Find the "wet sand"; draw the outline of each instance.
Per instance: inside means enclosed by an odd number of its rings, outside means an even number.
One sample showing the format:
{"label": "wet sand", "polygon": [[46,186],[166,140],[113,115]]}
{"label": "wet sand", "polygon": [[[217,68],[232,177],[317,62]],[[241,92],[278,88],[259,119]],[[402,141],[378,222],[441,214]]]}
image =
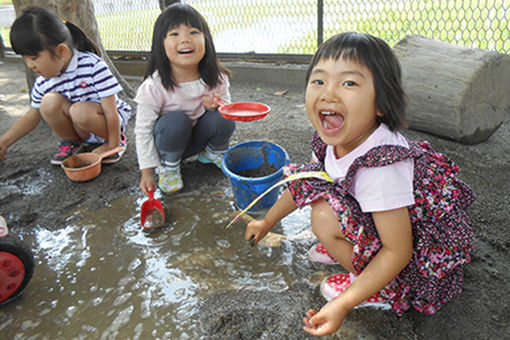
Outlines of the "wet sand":
{"label": "wet sand", "polygon": [[[0,213],[5,217],[12,233],[24,240],[34,251],[37,265],[33,278],[20,298],[0,309],[0,332],[4,338],[27,337],[61,339],[77,336],[96,338],[240,338],[309,338],[301,329],[301,319],[308,307],[319,308],[326,302],[319,296],[317,284],[323,276],[336,271],[335,267],[313,264],[306,260],[306,251],[312,240],[284,241],[279,248],[263,247],[250,248],[242,240],[243,226],[237,226],[235,238],[225,243],[226,237],[213,240],[211,230],[229,222],[222,210],[234,211],[228,180],[219,169],[192,161],[183,164],[184,189],[182,201],[168,197],[163,198],[169,231],[140,236],[139,211],[143,198],[138,188],[139,176],[134,145],[134,117],[127,129],[128,148],[121,162],[103,167],[101,175],[88,183],[71,182],[60,167],[50,165],[49,158],[56,149],[59,140],[43,122],[33,132],[9,149],[5,160],[0,163]],[[510,123],[508,118],[487,142],[472,146],[467,146],[411,130],[403,131],[409,138],[429,141],[435,149],[448,155],[461,169],[460,176],[477,192],[478,198],[469,211],[476,237],[472,261],[466,269],[464,292],[435,315],[427,317],[411,310],[401,317],[387,311],[359,310],[351,312],[341,330],[328,338],[427,339],[503,339],[510,335],[510,317],[508,304],[510,273],[510,211],[507,207],[510,196]],[[271,106],[273,112],[258,122],[239,122],[231,144],[260,139],[274,142],[286,148],[292,162],[304,162],[310,159],[309,141],[312,131],[304,110],[302,84],[291,84],[287,87],[273,86],[269,78],[264,82],[237,82],[234,75],[231,92],[234,100],[263,102]],[[19,59],[0,58],[0,133],[4,132],[26,111],[28,103],[23,65]],[[236,273],[250,278],[252,285],[226,285],[222,278],[234,264]],[[182,245],[196,244],[196,248],[184,250],[180,246],[187,229],[182,229],[183,220],[196,225],[188,231],[192,237]],[[180,264],[185,265],[188,271],[182,280],[167,281],[179,275],[170,272]],[[290,217],[289,225],[306,227],[306,216]],[[186,292],[202,285],[208,285],[204,295],[187,296]],[[203,203],[198,199],[205,195],[212,201]],[[282,90],[289,90],[284,96],[273,94]],[[194,204],[198,202],[204,207],[195,211]],[[169,291],[172,284],[183,288]],[[116,214],[107,214],[108,209],[115,209]],[[194,222],[193,218],[210,223]],[[189,304],[196,297],[197,305]]]}

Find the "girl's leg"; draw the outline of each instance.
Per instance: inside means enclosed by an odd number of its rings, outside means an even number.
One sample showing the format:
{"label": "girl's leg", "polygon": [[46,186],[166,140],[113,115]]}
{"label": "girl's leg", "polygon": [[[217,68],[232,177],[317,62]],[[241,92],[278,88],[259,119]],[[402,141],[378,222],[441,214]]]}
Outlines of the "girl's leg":
{"label": "girl's leg", "polygon": [[311,220],[312,230],[329,254],[340,264],[347,270],[352,273],[356,273],[351,259],[353,249],[353,245],[347,241],[341,231],[337,217],[333,210],[324,198],[312,203]]}
{"label": "girl's leg", "polygon": [[[88,139],[91,133],[106,140],[108,137],[108,132],[106,120],[101,105],[93,102],[78,102],[71,105],[69,112],[72,122],[77,132],[83,140]],[[119,128],[119,134],[120,132],[120,126]]]}
{"label": "girl's leg", "polygon": [[61,139],[58,151],[52,157],[50,162],[53,164],[58,165],[62,163],[65,159],[79,152],[83,145],[81,141],[83,137],[73,122],[70,113],[71,103],[65,99],[62,95],[55,93],[48,93],[43,98],[39,110],[43,118]]}
{"label": "girl's leg", "polygon": [[[71,119],[76,130],[82,139],[92,143],[106,144],[109,138],[109,133],[108,124],[101,104],[88,101],[89,102],[78,102],[71,105],[69,111]],[[124,150],[118,152],[103,159],[101,163],[112,164],[118,162],[123,156],[127,142],[125,136],[121,134],[122,126],[124,124],[119,114],[118,120],[119,119],[118,133],[120,137],[120,141],[119,145],[124,147]]]}
{"label": "girl's leg", "polygon": [[71,105],[63,96],[57,93],[47,93],[42,99],[39,110],[43,118],[58,136],[63,140],[72,140],[77,141],[81,139],[72,122],[69,112]]}
{"label": "girl's leg", "polygon": [[[312,203],[312,211],[311,215],[312,223],[312,229],[323,245],[329,254],[350,273],[340,273],[324,278],[320,285],[321,294],[329,301],[335,298],[343,292],[356,279],[355,270],[352,261],[353,246],[350,242],[346,240],[340,229],[339,223],[336,215],[331,207],[324,198]],[[390,309],[391,307],[379,293],[376,293],[367,300],[358,305],[357,307],[373,307],[383,309]]]}
{"label": "girl's leg", "polygon": [[168,166],[173,166],[178,165],[183,157],[184,152],[189,144],[193,128],[191,120],[185,113],[178,111],[166,112],[156,121],[153,131],[154,131],[154,139],[160,158],[162,164]]}
{"label": "girl's leg", "polygon": [[186,114],[182,112],[174,111],[176,112],[168,112],[164,114],[157,120],[153,130],[155,144],[159,154],[162,165],[159,170],[159,175],[158,186],[163,192],[170,193],[174,193],[182,189],[183,183],[180,171],[180,162],[191,137],[192,129],[192,122]]}
{"label": "girl's leg", "polygon": [[40,109],[41,114],[50,127],[64,140],[86,140],[91,132],[92,133],[102,138],[107,139],[108,135],[106,121],[100,104],[91,102],[80,102],[72,104],[61,95],[57,93],[48,93],[43,98]]}
{"label": "girl's leg", "polygon": [[223,153],[228,150],[230,140],[235,128],[235,124],[233,121],[226,119],[217,111],[208,111],[201,117],[200,117],[192,132],[191,139],[189,145],[184,152],[183,158],[187,158],[200,152],[207,147],[208,151],[219,154]]}

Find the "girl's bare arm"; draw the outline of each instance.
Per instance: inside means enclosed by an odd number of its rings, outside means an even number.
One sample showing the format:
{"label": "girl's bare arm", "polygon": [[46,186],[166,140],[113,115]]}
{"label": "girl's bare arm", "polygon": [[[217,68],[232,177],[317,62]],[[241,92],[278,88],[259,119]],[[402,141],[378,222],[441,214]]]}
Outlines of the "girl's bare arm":
{"label": "girl's bare arm", "polygon": [[257,220],[249,223],[246,229],[245,234],[245,239],[249,240],[254,236],[254,245],[260,240],[270,231],[272,227],[282,219],[292,212],[297,209],[297,206],[291,195],[289,190],[287,188],[274,205],[270,209],[262,220]]}
{"label": "girl's bare arm", "polygon": [[30,109],[9,128],[0,138],[0,150],[4,150],[0,154],[0,160],[3,159],[3,155],[7,148],[26,135],[30,132],[37,126],[41,119],[40,110],[30,107]]}
{"label": "girl's bare arm", "polygon": [[119,114],[117,109],[115,96],[112,95],[107,97],[101,98],[101,105],[106,121],[106,126],[108,135],[107,137],[109,144],[109,148],[114,148],[120,145],[120,121]]}

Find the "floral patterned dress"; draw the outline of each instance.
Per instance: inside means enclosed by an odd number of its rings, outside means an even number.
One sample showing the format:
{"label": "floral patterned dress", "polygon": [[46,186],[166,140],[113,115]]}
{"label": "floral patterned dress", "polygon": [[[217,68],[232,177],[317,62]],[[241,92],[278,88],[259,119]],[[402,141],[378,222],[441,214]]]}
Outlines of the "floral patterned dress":
{"label": "floral patterned dress", "polygon": [[[380,292],[388,301],[399,316],[412,306],[418,311],[428,314],[434,313],[442,306],[461,293],[463,280],[463,264],[470,262],[470,252],[472,248],[473,233],[469,223],[469,218],[465,211],[475,200],[475,196],[471,189],[457,177],[458,167],[443,154],[435,152],[427,142],[419,142],[409,141],[409,148],[391,145],[377,146],[355,160],[351,165],[344,180],[339,183],[332,183],[313,178],[296,180],[289,183],[288,187],[294,199],[299,207],[309,204],[320,198],[325,198],[337,215],[340,228],[346,239],[354,245],[351,259],[358,275],[377,253],[382,246],[371,213],[364,213],[357,202],[348,192],[355,174],[362,167],[380,167],[414,157],[414,188],[415,204],[408,207],[413,230],[413,255],[409,264]],[[315,132],[312,142],[312,148],[320,163],[300,164],[288,164],[284,171],[286,176],[304,171],[324,171],[324,161],[326,146]]]}

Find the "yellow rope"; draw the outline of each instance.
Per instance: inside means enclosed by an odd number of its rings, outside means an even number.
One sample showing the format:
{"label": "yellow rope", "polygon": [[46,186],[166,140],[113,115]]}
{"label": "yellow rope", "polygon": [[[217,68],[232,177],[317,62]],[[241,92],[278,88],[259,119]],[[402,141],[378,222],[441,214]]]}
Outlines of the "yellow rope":
{"label": "yellow rope", "polygon": [[226,226],[227,229],[237,221],[238,221],[240,217],[244,214],[268,193],[277,187],[288,182],[295,180],[306,178],[315,178],[322,179],[329,182],[334,182],[327,173],[323,171],[310,171],[308,172],[304,172],[291,175],[273,185],[263,193],[256,198],[243,210]]}

